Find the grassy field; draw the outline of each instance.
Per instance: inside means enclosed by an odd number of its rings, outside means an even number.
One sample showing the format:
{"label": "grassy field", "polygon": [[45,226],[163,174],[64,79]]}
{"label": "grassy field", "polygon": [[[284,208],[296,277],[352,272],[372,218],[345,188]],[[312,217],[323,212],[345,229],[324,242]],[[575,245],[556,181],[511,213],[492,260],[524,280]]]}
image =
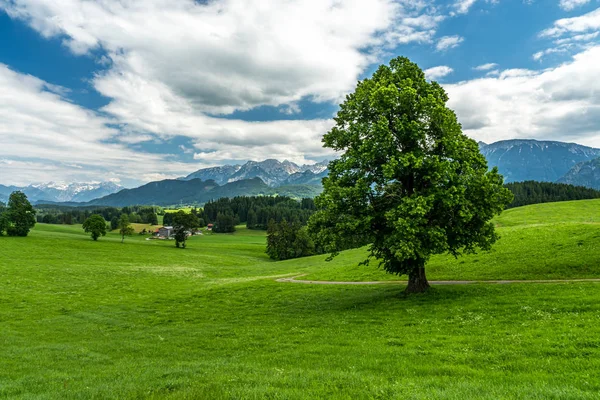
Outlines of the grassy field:
{"label": "grassy field", "polygon": [[[273,399],[321,398],[358,399],[597,399],[600,388],[600,284],[587,283],[439,286],[424,295],[404,297],[401,285],[357,286],[277,283],[275,278],[303,274],[315,279],[350,280],[390,278],[373,267],[357,267],[366,250],[349,250],[327,264],[322,256],[273,263],[264,255],[265,233],[241,229],[235,234],[208,234],[192,238],[185,250],[175,248],[172,241],[149,241],[137,234],[122,243],[116,233],[94,242],[77,226],[38,225],[28,238],[0,238],[0,398],[102,399],[106,398]],[[600,277],[600,200],[512,208],[496,220],[502,237],[493,251],[458,259],[435,257],[428,270],[430,279],[527,279]]]}
{"label": "grassy field", "polygon": [[194,207],[182,207],[178,208],[174,208],[168,209],[170,208],[164,209],[165,214],[166,213],[175,213],[179,211],[183,211],[187,213],[190,213],[193,208]]}

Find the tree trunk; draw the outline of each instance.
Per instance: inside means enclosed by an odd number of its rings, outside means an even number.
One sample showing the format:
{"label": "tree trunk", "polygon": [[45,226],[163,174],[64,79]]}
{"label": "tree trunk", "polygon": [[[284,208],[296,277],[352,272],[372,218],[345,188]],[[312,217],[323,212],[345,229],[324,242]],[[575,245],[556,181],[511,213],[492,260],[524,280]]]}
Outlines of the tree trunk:
{"label": "tree trunk", "polygon": [[408,284],[406,288],[405,293],[422,293],[427,291],[430,286],[427,280],[425,273],[425,267],[415,267],[409,274]]}

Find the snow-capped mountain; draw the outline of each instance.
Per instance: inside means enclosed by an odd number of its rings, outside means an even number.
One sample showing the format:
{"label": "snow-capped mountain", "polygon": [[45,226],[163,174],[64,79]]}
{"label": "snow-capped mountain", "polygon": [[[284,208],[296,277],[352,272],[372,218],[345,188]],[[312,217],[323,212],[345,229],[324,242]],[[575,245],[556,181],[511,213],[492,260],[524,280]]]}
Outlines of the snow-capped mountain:
{"label": "snow-capped mountain", "polygon": [[18,190],[24,192],[30,201],[39,203],[44,201],[55,202],[85,202],[120,191],[124,188],[112,182],[88,183],[72,183],[68,184],[62,183],[51,182],[42,184],[33,184],[25,187],[7,186],[0,185],[0,201],[6,202],[11,193]]}
{"label": "snow-capped mountain", "polygon": [[506,182],[533,180],[537,181],[556,182],[578,163],[591,160],[600,156],[600,149],[593,148],[576,144],[553,141],[544,141],[516,139],[496,142],[491,144],[479,143],[482,154],[486,157],[489,167],[497,166],[500,172],[504,177]]}
{"label": "snow-capped mountain", "polygon": [[[212,179],[220,185],[237,181],[255,178],[259,178],[268,185],[272,187],[276,187],[285,184],[305,182],[304,181],[316,184],[320,184],[320,179],[315,175],[325,176],[327,171],[328,161],[325,161],[311,165],[304,165],[300,166],[287,160],[281,162],[274,159],[268,159],[260,162],[254,161],[249,161],[242,165],[228,165],[217,167],[201,169],[181,179],[186,180],[196,179],[207,180]],[[304,176],[305,172],[310,175]]]}

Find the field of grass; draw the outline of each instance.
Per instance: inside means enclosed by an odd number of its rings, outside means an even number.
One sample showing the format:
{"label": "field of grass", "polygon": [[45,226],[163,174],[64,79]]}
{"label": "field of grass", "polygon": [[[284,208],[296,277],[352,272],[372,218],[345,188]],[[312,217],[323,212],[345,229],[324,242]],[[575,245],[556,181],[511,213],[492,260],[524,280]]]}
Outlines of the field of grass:
{"label": "field of grass", "polygon": [[190,213],[193,208],[194,207],[182,207],[178,208],[170,208],[164,209],[164,212],[167,213],[175,213],[179,211],[183,211],[187,213]]}
{"label": "field of grass", "polygon": [[[112,233],[95,243],[78,227],[38,224],[27,238],[0,238],[0,397],[72,399],[104,398],[275,399],[320,398],[361,399],[597,399],[600,391],[600,284],[584,283],[440,286],[423,295],[404,297],[401,285],[356,286],[277,283],[275,278],[303,274],[315,279],[350,280],[389,278],[373,267],[357,267],[365,250],[346,251],[329,263],[321,256],[275,263],[264,254],[265,233],[240,229],[234,234],[208,234],[192,238],[185,250],[175,248],[172,241],[148,241],[136,234],[121,244],[118,235]],[[510,210],[497,219],[502,238],[492,252],[457,259],[435,257],[428,269],[429,279],[527,279],[600,277],[600,200],[532,206]]]}

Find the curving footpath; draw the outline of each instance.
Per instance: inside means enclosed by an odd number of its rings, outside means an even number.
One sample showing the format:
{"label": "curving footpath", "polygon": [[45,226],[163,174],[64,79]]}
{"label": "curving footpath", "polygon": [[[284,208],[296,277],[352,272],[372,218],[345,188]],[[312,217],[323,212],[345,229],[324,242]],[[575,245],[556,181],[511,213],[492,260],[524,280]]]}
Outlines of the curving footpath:
{"label": "curving footpath", "polygon": [[[462,280],[452,281],[448,280],[428,281],[430,285],[457,285],[480,284],[507,284],[530,283],[566,283],[589,282],[595,282],[600,283],[600,278],[591,278],[589,279],[579,279],[557,280]],[[307,275],[305,274],[295,276],[277,279],[276,282],[289,283],[311,284],[330,285],[367,285],[390,284],[406,284],[408,281],[327,281],[303,280],[295,279]]]}

